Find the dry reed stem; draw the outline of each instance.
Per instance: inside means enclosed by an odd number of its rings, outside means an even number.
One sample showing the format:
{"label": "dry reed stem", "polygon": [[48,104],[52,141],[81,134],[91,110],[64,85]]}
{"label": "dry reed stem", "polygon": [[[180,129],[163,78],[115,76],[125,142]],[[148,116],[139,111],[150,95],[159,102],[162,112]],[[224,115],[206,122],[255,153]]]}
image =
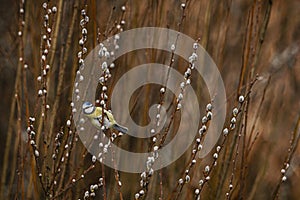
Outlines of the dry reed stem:
{"label": "dry reed stem", "polygon": [[[282,173],[280,178],[276,186],[272,196],[272,199],[278,199],[279,197],[279,193],[281,185],[285,182],[285,179],[284,179],[286,172],[288,169],[295,152],[300,142],[300,115],[299,115],[293,133],[292,131],[290,136],[291,136],[289,149],[288,149],[286,157],[284,161],[283,166],[281,172]],[[284,174],[282,170],[286,170],[284,172]]]}

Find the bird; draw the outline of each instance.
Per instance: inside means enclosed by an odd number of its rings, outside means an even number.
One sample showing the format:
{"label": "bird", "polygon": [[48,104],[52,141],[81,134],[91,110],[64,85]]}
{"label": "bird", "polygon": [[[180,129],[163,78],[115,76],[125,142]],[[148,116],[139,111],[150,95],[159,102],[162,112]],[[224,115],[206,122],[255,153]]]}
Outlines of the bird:
{"label": "bird", "polygon": [[91,122],[96,128],[101,129],[102,123],[102,114],[104,117],[103,125],[104,125],[106,129],[111,128],[116,130],[124,134],[125,134],[128,132],[128,128],[123,126],[119,125],[114,118],[111,112],[110,112],[105,109],[104,110],[103,114],[102,111],[102,107],[97,107],[92,104],[93,103],[88,102],[84,102],[82,106],[83,112],[90,120]]}

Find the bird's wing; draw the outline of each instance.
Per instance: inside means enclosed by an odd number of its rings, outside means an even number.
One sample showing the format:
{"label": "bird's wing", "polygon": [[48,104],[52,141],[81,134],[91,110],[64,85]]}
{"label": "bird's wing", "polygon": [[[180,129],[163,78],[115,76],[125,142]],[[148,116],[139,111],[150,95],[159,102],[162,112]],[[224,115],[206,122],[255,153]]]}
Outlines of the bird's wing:
{"label": "bird's wing", "polygon": [[108,111],[104,110],[104,112],[109,120],[109,121],[111,124],[115,124],[116,122],[112,114]]}

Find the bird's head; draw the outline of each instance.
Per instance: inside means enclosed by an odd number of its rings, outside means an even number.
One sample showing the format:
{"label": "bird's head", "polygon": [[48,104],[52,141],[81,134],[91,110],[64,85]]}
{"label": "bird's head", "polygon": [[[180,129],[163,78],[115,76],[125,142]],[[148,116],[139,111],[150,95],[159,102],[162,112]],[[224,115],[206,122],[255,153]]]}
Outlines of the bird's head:
{"label": "bird's head", "polygon": [[92,103],[88,102],[84,102],[82,106],[83,112],[85,114],[90,114],[94,112],[95,110],[95,108]]}

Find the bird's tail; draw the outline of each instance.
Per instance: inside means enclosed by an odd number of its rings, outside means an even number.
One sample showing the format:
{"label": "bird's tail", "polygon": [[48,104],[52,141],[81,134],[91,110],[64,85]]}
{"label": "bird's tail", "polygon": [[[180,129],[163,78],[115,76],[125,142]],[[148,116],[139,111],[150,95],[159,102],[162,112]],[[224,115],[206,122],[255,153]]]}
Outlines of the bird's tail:
{"label": "bird's tail", "polygon": [[114,124],[113,126],[113,130],[114,129],[118,131],[124,133],[122,134],[126,134],[128,132],[128,128],[120,125],[118,124]]}

